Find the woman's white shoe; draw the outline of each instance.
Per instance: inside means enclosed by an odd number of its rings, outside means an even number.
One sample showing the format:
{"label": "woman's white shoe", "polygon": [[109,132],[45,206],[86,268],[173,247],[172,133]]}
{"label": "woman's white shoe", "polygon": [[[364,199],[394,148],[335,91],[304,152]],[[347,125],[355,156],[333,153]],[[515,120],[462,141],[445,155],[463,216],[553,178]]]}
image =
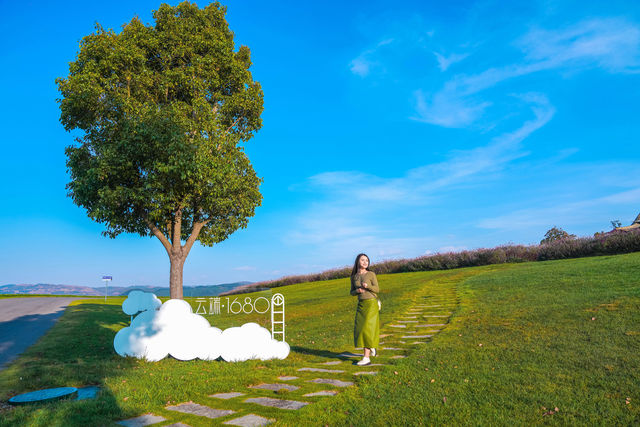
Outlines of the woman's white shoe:
{"label": "woman's white shoe", "polygon": [[360,366],[369,365],[371,362],[369,358],[367,357],[362,357],[364,358],[360,361],[356,363],[356,364]]}
{"label": "woman's white shoe", "polygon": [[372,348],[371,350],[371,354],[373,357],[377,356],[377,352],[375,348]]}

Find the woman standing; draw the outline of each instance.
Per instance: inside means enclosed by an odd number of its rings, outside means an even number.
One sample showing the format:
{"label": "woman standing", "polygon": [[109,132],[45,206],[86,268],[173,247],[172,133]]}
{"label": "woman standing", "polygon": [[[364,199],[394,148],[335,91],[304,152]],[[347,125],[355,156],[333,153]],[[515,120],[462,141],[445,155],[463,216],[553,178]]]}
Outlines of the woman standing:
{"label": "woman standing", "polygon": [[351,296],[358,295],[358,304],[355,318],[354,335],[354,344],[356,348],[364,347],[364,358],[356,364],[361,366],[370,364],[370,356],[376,356],[376,349],[379,343],[379,308],[377,300],[377,295],[379,291],[379,287],[375,273],[369,270],[370,259],[366,254],[361,253],[356,258],[351,276]]}

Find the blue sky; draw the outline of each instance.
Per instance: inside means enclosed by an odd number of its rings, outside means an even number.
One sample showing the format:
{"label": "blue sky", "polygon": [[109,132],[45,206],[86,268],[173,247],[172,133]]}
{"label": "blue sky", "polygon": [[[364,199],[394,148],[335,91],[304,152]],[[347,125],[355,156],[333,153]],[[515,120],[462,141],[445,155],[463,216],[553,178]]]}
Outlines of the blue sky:
{"label": "blue sky", "polygon": [[[238,43],[251,47],[254,78],[262,83],[265,99],[262,129],[245,147],[262,183],[263,202],[247,227],[211,249],[196,245],[186,261],[184,285],[212,284],[244,280],[255,281],[349,265],[358,252],[368,252],[373,262],[438,252],[489,247],[507,243],[536,244],[554,224],[582,237],[610,228],[611,219],[629,224],[640,211],[640,106],[640,8],[636,1],[524,1],[436,2],[292,2],[228,1],[227,18]],[[94,31],[94,22],[116,30],[135,15],[152,24],[151,12],[159,2],[1,2],[0,37],[3,53],[0,57],[4,101],[1,105],[2,134],[0,227],[3,231],[0,284],[41,282],[99,286],[102,273],[114,275],[113,285],[168,285],[170,262],[159,240],[124,234],[114,240],[100,236],[103,226],[94,223],[66,195],[65,147],[74,140],[60,125],[55,78],[68,75],[68,63],[74,60],[80,38]]]}

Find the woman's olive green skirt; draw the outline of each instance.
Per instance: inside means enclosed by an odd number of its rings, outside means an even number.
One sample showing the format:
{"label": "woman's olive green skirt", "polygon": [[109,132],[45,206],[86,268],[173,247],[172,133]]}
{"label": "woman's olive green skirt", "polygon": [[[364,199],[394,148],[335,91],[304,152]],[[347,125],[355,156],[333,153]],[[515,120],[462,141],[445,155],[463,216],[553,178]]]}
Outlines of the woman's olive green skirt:
{"label": "woman's olive green skirt", "polygon": [[354,344],[356,348],[378,348],[379,340],[379,308],[376,298],[359,301],[358,304],[355,318],[354,337]]}

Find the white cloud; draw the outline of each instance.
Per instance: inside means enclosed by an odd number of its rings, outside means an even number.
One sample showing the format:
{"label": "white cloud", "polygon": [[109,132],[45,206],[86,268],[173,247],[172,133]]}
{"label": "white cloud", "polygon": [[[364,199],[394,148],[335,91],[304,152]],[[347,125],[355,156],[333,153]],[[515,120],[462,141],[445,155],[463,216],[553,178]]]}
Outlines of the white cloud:
{"label": "white cloud", "polygon": [[640,64],[640,29],[624,19],[616,18],[608,19],[594,19],[582,22],[568,28],[560,30],[554,30],[534,29],[519,40],[518,44],[526,55],[526,59],[536,63],[542,64],[543,69],[563,65],[591,65],[598,66],[613,72],[637,72]]}
{"label": "white cloud", "polygon": [[234,268],[234,270],[239,271],[251,271],[256,270],[256,267],[252,266],[241,266]]}
{"label": "white cloud", "polygon": [[191,360],[197,358],[204,360],[214,360],[219,357],[230,362],[258,359],[265,360],[274,358],[285,359],[290,351],[288,343],[272,339],[269,331],[254,323],[249,323],[222,331],[218,328],[212,327],[207,319],[193,312],[191,306],[184,300],[172,299],[167,301],[157,310],[144,311],[136,316],[129,327],[122,328],[114,337],[114,348],[119,355],[143,358],[149,361],[158,361],[170,355],[179,360]]}
{"label": "white cloud", "polygon": [[516,210],[510,213],[480,220],[477,224],[479,228],[502,230],[508,231],[534,227],[549,227],[560,224],[573,225],[592,222],[599,209],[609,209],[611,205],[619,204],[624,205],[640,205],[640,187],[602,197],[546,206]]}
{"label": "white cloud", "polygon": [[352,73],[357,75],[361,77],[366,77],[369,73],[370,69],[372,65],[371,61],[366,58],[366,57],[362,55],[351,61],[350,65],[350,69]]}
{"label": "white cloud", "polygon": [[[545,70],[570,68],[576,70],[592,67],[599,67],[611,72],[635,73],[640,71],[640,29],[623,19],[596,19],[585,21],[563,30],[532,30],[515,43],[525,55],[521,62],[487,69],[479,73],[470,75],[460,74],[447,81],[441,89],[431,95],[422,90],[415,90],[414,95],[414,103],[417,115],[411,119],[446,127],[463,127],[476,122],[494,102],[484,99],[479,99],[476,95],[507,80]],[[450,65],[443,56],[441,66]]]}
{"label": "white cloud", "polygon": [[455,150],[446,161],[427,165],[408,170],[404,176],[395,178],[384,178],[360,172],[327,172],[310,177],[309,182],[312,186],[331,193],[332,197],[347,200],[351,199],[364,200],[375,202],[393,202],[402,204],[423,203],[428,200],[436,190],[446,189],[456,184],[469,181],[476,176],[498,171],[511,161],[527,155],[521,145],[526,138],[549,122],[555,113],[555,109],[543,94],[535,93],[520,94],[518,97],[529,105],[534,117],[513,131],[502,134],[492,139],[487,145],[468,150]]}
{"label": "white cloud", "polygon": [[[452,152],[447,160],[407,170],[402,176],[386,178],[358,171],[337,171],[321,173],[308,178],[306,189],[315,193],[318,200],[300,214],[290,227],[290,232],[283,237],[287,244],[308,244],[320,248],[320,252],[336,254],[336,258],[347,259],[351,254],[364,251],[380,259],[401,256],[413,256],[424,252],[425,248],[438,246],[437,229],[425,230],[422,235],[413,231],[407,236],[403,229],[408,210],[422,212],[444,194],[459,186],[477,185],[485,179],[493,178],[511,162],[528,154],[523,148],[522,143],[531,134],[545,125],[553,117],[555,110],[542,94],[530,93],[518,96],[531,107],[533,117],[514,130],[495,137],[486,145],[469,150],[460,150]],[[415,230],[416,224],[411,223],[407,229]]]}
{"label": "white cloud", "polygon": [[393,43],[394,39],[385,39],[381,41],[373,48],[365,50],[350,62],[349,67],[351,72],[361,77],[367,77],[373,67],[380,66],[380,62],[375,59],[374,58],[379,48]]}
{"label": "white cloud", "polygon": [[437,52],[433,52],[436,57],[438,64],[438,66],[441,71],[445,71],[453,64],[462,61],[470,55],[468,53],[458,54],[452,54],[448,56],[445,56]]}
{"label": "white cloud", "polygon": [[491,102],[470,101],[459,96],[456,92],[445,89],[437,93],[427,100],[424,91],[418,90],[414,92],[415,104],[415,108],[418,115],[410,119],[446,127],[462,127],[474,122],[481,116],[486,108],[491,106]]}

